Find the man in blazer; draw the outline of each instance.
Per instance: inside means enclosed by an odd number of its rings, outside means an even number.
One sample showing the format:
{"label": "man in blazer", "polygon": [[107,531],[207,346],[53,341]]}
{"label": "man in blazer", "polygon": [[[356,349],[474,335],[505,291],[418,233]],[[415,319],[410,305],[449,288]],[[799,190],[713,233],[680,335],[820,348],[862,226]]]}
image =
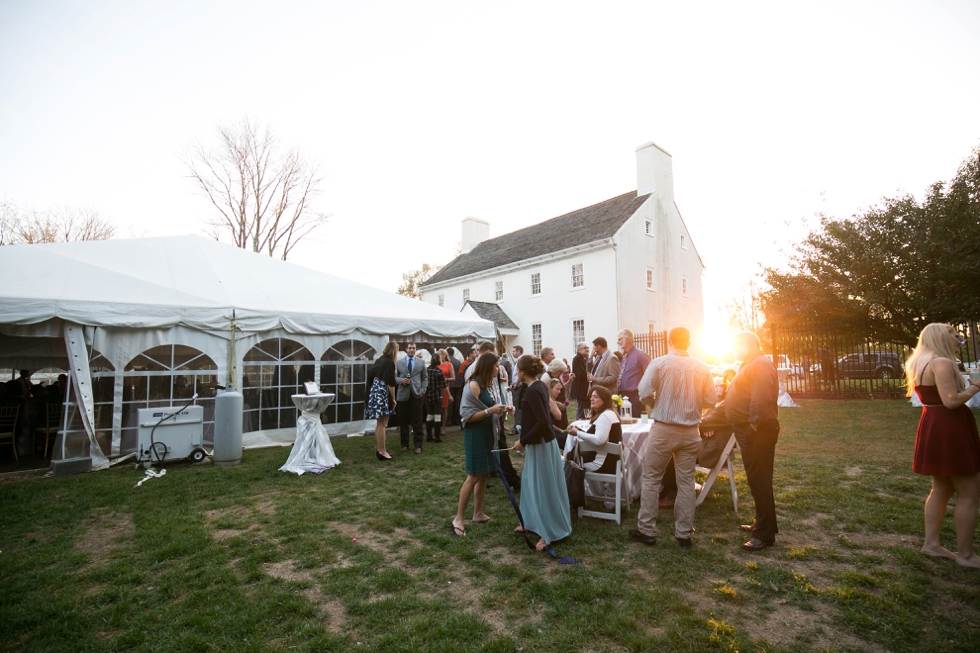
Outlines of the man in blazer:
{"label": "man in blazer", "polygon": [[590,389],[596,385],[601,385],[605,387],[613,394],[617,394],[620,365],[619,359],[609,350],[606,339],[600,336],[593,340],[594,361],[596,361],[590,373],[587,377],[591,384]]}
{"label": "man in blazer", "polygon": [[405,349],[407,355],[396,363],[396,397],[400,414],[400,420],[401,452],[407,452],[409,444],[409,425],[414,430],[415,455],[422,453],[423,431],[422,406],[424,402],[428,381],[428,377],[424,360],[416,355],[416,343],[409,343]]}
{"label": "man in blazer", "polygon": [[571,395],[576,401],[576,419],[584,419],[590,407],[589,400],[588,362],[589,348],[587,342],[580,342],[577,346],[576,354],[573,358],[572,363],[572,371],[574,378],[572,382]]}

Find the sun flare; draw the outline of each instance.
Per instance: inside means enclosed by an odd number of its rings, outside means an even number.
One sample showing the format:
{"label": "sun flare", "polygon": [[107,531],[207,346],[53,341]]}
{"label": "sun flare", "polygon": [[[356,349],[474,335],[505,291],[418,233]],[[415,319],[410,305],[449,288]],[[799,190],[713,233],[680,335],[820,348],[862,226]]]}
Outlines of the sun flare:
{"label": "sun flare", "polygon": [[725,357],[725,355],[731,352],[733,343],[733,334],[728,330],[721,327],[706,327],[702,337],[702,348],[708,358],[715,359],[719,361]]}

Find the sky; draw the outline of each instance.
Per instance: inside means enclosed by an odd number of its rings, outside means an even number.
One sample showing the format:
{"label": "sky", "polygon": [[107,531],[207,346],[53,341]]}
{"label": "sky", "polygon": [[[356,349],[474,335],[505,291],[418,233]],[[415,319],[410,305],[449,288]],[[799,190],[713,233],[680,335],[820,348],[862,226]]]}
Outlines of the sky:
{"label": "sky", "polygon": [[636,189],[635,148],[652,140],[673,155],[675,199],[703,261],[706,314],[713,321],[718,304],[739,295],[763,266],[784,266],[788,252],[815,224],[818,212],[845,218],[899,192],[921,193],[933,182],[949,179],[980,141],[980,3],[975,0],[775,2],[510,2],[282,1],[0,0],[0,199],[29,209],[88,206],[118,225],[118,236],[158,236],[198,233],[215,210],[197,191],[181,158],[194,143],[214,144],[217,128],[249,117],[321,167],[325,182],[314,206],[331,220],[289,256],[296,263],[394,292],[406,270],[451,261],[458,245],[463,217],[488,220],[492,238]]}

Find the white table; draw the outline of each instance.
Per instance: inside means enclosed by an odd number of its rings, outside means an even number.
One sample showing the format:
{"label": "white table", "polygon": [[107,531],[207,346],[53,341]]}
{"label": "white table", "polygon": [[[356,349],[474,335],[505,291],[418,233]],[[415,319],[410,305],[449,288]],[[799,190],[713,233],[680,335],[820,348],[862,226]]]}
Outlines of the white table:
{"label": "white table", "polygon": [[281,467],[279,471],[294,472],[300,475],[306,472],[318,473],[342,463],[335,455],[328,436],[320,421],[320,415],[335,398],[335,394],[321,394],[311,395],[299,394],[291,396],[293,403],[301,411],[296,423],[297,435],[293,447],[285,464]]}

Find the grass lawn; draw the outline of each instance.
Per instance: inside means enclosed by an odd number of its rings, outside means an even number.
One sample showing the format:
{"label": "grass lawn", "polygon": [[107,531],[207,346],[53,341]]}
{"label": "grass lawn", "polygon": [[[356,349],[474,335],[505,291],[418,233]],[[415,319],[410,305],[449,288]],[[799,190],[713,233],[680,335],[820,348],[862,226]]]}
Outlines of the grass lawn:
{"label": "grass lawn", "polygon": [[[396,453],[393,463],[376,462],[372,437],[333,441],[342,466],[318,476],[278,473],[289,449],[248,450],[238,467],[172,464],[164,477],[133,487],[144,473],[130,467],[72,477],[0,480],[0,650],[7,651],[814,651],[980,651],[980,572],[921,555],[923,502],[930,482],[910,471],[917,412],[902,401],[808,401],[780,413],[783,428],[777,451],[775,487],[781,530],[776,547],[757,554],[742,553],[738,524],[752,517],[752,501],[743,475],[737,476],[742,518],[734,515],[727,483],[722,478],[697,513],[693,550],[681,550],[672,539],[672,511],[661,511],[661,542],[652,547],[628,541],[627,530],[635,526],[636,504],[622,524],[573,516],[573,536],[555,546],[559,554],[582,559],[579,565],[557,565],[548,555],[530,552],[512,529],[517,523],[499,480],[487,495],[488,524],[467,524],[467,538],[453,537],[449,526],[464,475],[461,434],[451,432],[445,444],[428,444],[422,456]],[[945,546],[956,549],[950,519],[942,535]]]}

